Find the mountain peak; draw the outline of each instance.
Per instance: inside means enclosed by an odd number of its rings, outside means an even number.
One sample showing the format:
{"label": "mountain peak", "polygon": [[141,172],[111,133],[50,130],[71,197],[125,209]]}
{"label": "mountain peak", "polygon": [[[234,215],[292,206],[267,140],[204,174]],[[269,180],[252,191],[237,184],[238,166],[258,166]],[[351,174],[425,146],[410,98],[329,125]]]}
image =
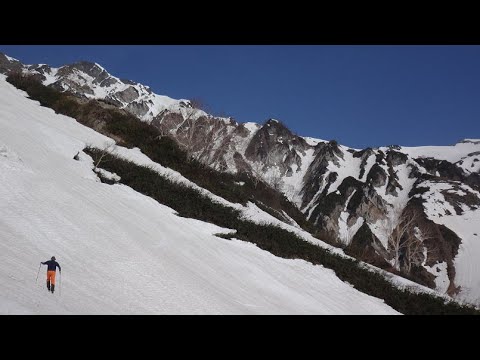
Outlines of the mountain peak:
{"label": "mountain peak", "polygon": [[266,124],[274,124],[274,123],[278,124],[281,122],[275,119],[271,118],[267,120]]}
{"label": "mountain peak", "polygon": [[102,74],[109,75],[107,71],[101,66],[97,63],[86,61],[80,61],[64,67],[61,68],[74,69],[76,69],[81,71],[95,78]]}
{"label": "mountain peak", "polygon": [[0,52],[0,60],[1,62],[2,58],[6,59],[7,61],[12,62],[19,63],[20,61],[3,53]]}
{"label": "mountain peak", "polygon": [[273,127],[279,129],[284,129],[288,130],[288,129],[281,121],[271,118],[265,122],[264,127],[269,128],[269,127]]}

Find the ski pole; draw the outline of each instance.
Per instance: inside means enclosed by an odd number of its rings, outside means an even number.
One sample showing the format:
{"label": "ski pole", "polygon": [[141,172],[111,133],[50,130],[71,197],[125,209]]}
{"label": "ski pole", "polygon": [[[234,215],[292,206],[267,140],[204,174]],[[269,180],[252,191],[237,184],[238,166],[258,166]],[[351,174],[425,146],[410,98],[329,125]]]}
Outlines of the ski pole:
{"label": "ski pole", "polygon": [[40,262],[39,268],[37,273],[36,282],[38,281],[38,277],[41,266],[41,264]]}

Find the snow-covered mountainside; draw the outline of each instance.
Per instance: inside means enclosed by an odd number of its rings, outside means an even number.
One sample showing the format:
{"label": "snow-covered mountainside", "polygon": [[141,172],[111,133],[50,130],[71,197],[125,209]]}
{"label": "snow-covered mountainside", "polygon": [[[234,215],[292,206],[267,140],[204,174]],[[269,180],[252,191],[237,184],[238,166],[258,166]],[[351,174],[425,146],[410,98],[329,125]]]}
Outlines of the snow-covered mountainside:
{"label": "snow-covered mountainside", "polygon": [[196,104],[187,100],[177,100],[155,94],[147,86],[114,77],[96,63],[80,62],[55,69],[45,65],[24,65],[14,59],[0,54],[0,72],[21,71],[32,74],[45,84],[62,91],[69,91],[84,99],[94,98],[127,111],[152,124],[164,134],[172,137],[193,157],[218,170],[232,173],[245,172],[266,182],[286,195],[317,228],[317,235],[358,258],[391,271],[398,272],[439,291],[475,302],[480,302],[480,270],[476,265],[475,256],[480,253],[480,228],[478,221],[480,214],[480,140],[466,139],[452,146],[434,146],[412,147],[393,146],[376,148],[354,149],[329,141],[299,136],[293,133],[278,120],[270,119],[262,125],[251,122],[241,124],[230,118],[214,117],[197,108]]}
{"label": "snow-covered mountainside", "polygon": [[[396,314],[382,300],[363,294],[337,278],[332,271],[300,260],[287,260],[276,257],[251,244],[235,240],[227,241],[213,235],[230,231],[207,223],[176,216],[173,210],[123,185],[102,184],[92,170],[92,159],[80,152],[80,161],[72,160],[74,155],[88,144],[100,147],[112,140],[80,124],[73,119],[55,113],[26,98],[21,92],[5,81],[3,75],[0,80],[0,223],[0,314],[183,314],[309,313],[314,314]],[[41,268],[37,283],[36,278],[39,262],[49,259],[54,254],[62,267],[61,279],[57,273],[57,292],[53,295],[45,290],[45,267]],[[147,158],[136,149],[117,148],[123,156],[137,162]]]}

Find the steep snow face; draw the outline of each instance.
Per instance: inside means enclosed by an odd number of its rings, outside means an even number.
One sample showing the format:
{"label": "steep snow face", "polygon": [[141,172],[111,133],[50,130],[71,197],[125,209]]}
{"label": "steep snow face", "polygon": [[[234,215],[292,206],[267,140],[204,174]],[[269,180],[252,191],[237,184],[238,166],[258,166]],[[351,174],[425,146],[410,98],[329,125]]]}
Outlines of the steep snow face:
{"label": "steep snow face", "polygon": [[18,60],[7,55],[4,56],[11,62],[19,62]]}
{"label": "steep snow face", "polygon": [[[416,180],[416,177],[410,177],[411,169],[410,165],[415,163],[409,158],[406,163],[393,167],[395,173],[398,178],[398,182],[401,187],[396,189],[396,195],[389,194],[387,191],[387,183],[383,186],[377,189],[377,193],[390,205],[386,209],[387,214],[385,219],[381,219],[370,225],[371,230],[380,241],[385,248],[388,248],[388,231],[391,231],[392,225],[396,226],[402,211],[405,207],[410,199],[409,194]],[[382,167],[387,173],[388,167],[382,165]]]}
{"label": "steep snow face", "polygon": [[328,141],[320,139],[309,137],[303,137],[303,138],[309,145],[314,147],[315,146],[319,143],[324,143]]}
{"label": "steep snow face", "polygon": [[[301,191],[303,187],[304,183],[304,178],[307,171],[314,159],[314,148],[305,151],[305,154],[302,159],[301,166],[293,165],[293,172],[291,176],[287,176],[283,177],[281,184],[281,191],[300,209],[302,201]],[[270,177],[266,176],[265,178],[267,179]]]}
{"label": "steep snow face", "polygon": [[473,152],[480,151],[480,141],[473,139],[469,139],[458,143],[453,146],[429,146],[407,147],[401,147],[400,151],[409,155],[413,158],[426,158],[431,157],[440,160],[446,160],[452,163],[455,163],[465,157],[469,154]]}
{"label": "steep snow face", "polygon": [[463,157],[458,161],[454,164],[456,165],[462,169],[466,174],[479,173],[480,173],[480,147],[479,145],[477,151],[472,152]]}
{"label": "steep snow face", "polygon": [[[383,301],[366,295],[339,280],[332,271],[300,260],[289,260],[278,258],[248,243],[217,238],[213,234],[230,231],[207,223],[176,216],[173,210],[122,185],[108,185],[100,183],[92,171],[92,160],[81,152],[79,162],[72,157],[87,144],[102,146],[113,141],[79,124],[73,119],[59,115],[26,98],[1,78],[0,84],[0,229],[0,314],[274,314],[278,313],[343,314],[396,314]],[[39,279],[35,282],[40,261],[45,261],[54,254],[62,267],[62,276],[57,275],[57,292],[53,295],[47,292],[44,285],[45,268],[40,268]],[[135,159],[144,156],[136,149],[122,149],[125,155]]]}
{"label": "steep snow face", "polygon": [[328,164],[328,171],[337,173],[338,175],[337,179],[331,184],[328,190],[328,193],[336,192],[338,187],[346,177],[351,176],[357,179],[359,178],[360,170],[360,165],[361,159],[353,157],[353,155],[349,152],[349,148],[341,145],[339,147],[342,152],[343,156],[338,159],[338,165],[332,162]]}
{"label": "steep snow face", "polygon": [[450,202],[448,198],[450,194],[462,197],[473,194],[480,198],[480,193],[474,190],[467,185],[453,182],[444,182],[424,181],[421,186],[429,189],[421,195],[416,195],[424,200],[424,208],[428,218],[438,224],[443,224],[456,233],[462,240],[458,253],[454,261],[456,271],[455,284],[461,287],[460,292],[457,297],[480,305],[480,267],[479,263],[480,255],[480,206],[476,205],[467,205],[462,203]]}

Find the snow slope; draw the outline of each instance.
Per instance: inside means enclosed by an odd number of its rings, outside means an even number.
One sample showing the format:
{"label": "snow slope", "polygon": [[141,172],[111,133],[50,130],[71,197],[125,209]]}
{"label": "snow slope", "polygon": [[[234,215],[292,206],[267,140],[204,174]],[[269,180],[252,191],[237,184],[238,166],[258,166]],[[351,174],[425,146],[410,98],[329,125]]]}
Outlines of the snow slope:
{"label": "snow slope", "polygon": [[[50,109],[41,107],[5,81],[3,76],[0,81],[0,232],[0,314],[249,314],[298,313],[321,314],[396,314],[382,300],[363,294],[337,278],[332,271],[300,260],[281,259],[259,249],[255,245],[235,240],[227,241],[212,234],[229,231],[197,220],[176,217],[173,210],[122,185],[111,186],[100,183],[92,171],[91,159],[83,154],[78,162],[72,157],[87,144],[102,146],[110,140],[70,118],[56,114]],[[44,284],[45,268],[41,268],[39,278],[35,281],[40,261],[46,261],[52,255],[56,256],[63,269],[59,290],[53,295],[47,292]]]}

